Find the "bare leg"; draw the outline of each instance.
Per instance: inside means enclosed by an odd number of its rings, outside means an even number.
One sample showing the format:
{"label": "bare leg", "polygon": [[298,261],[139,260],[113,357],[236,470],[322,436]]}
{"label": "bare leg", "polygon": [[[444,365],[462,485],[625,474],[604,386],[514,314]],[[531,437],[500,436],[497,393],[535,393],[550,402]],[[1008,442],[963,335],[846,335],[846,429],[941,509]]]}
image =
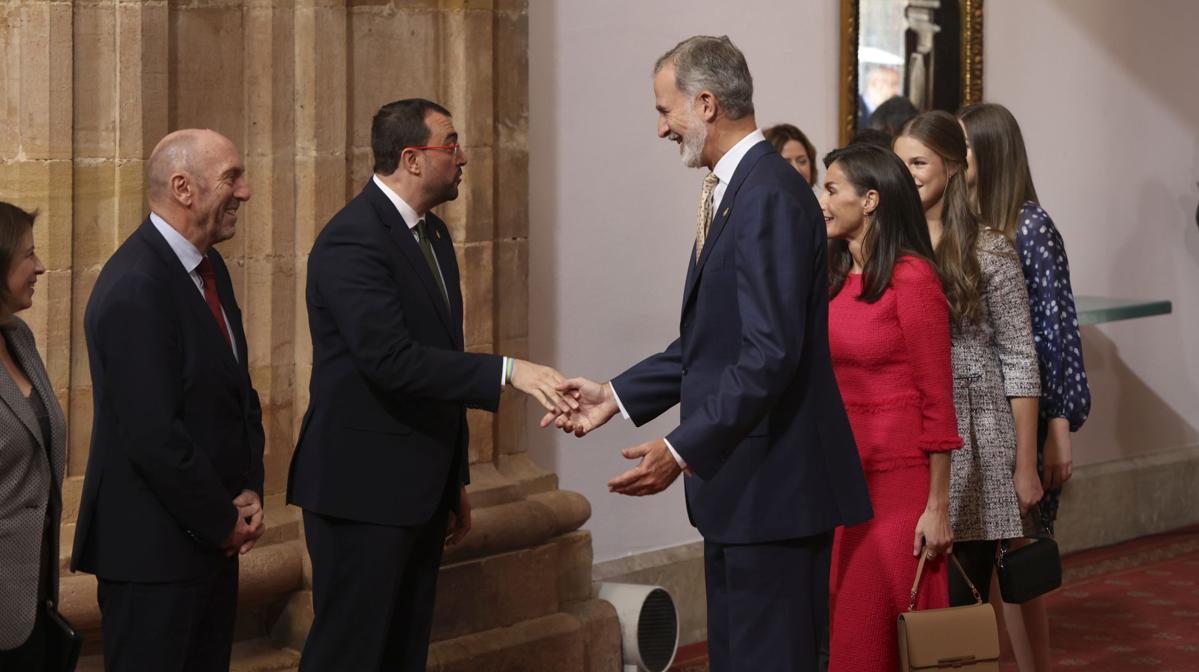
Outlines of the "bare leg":
{"label": "bare leg", "polygon": [[1047,611],[1043,597],[1039,597],[1022,604],[1004,604],[1004,619],[1014,655],[1020,672],[1048,672],[1051,668]]}
{"label": "bare leg", "polygon": [[1036,664],[1036,672],[1049,672],[1050,661],[1049,656],[1049,612],[1046,607],[1046,599],[1043,595],[1038,598],[1024,602],[1020,607],[1020,612],[1024,618],[1024,630],[1032,650],[1032,659]]}
{"label": "bare leg", "polygon": [[1022,609],[1022,605],[1005,603],[1003,607],[1005,624],[1012,650],[1020,672],[1037,672],[1034,655],[1028,634],[1026,630]]}

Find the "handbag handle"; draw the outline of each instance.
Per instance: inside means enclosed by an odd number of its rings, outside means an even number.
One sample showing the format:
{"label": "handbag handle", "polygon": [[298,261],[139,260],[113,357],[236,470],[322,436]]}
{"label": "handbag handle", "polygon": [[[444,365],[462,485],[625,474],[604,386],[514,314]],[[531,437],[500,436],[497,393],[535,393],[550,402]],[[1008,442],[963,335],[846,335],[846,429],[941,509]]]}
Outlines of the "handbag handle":
{"label": "handbag handle", "polygon": [[[927,557],[927,553],[921,552],[915,579],[911,590],[908,611],[914,611],[918,589]],[[981,595],[960,564],[955,555],[949,552],[948,556],[969,587],[977,604],[982,605]]]}

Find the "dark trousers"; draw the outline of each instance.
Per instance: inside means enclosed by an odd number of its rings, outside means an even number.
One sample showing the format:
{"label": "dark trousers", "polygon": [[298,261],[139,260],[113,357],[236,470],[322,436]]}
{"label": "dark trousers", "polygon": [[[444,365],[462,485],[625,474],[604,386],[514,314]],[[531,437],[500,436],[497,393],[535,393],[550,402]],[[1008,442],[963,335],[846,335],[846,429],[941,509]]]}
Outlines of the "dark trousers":
{"label": "dark trousers", "polygon": [[143,672],[150,669],[159,672],[227,672],[229,668],[237,603],[239,564],[236,555],[221,564],[219,569],[210,575],[183,582],[151,583],[110,581],[99,578],[98,592],[103,634],[105,669],[109,672]]}
{"label": "dark trousers", "polygon": [[[989,590],[994,569],[998,540],[975,541],[955,542],[953,546],[953,553],[978,591],[984,603],[989,600]],[[967,583],[962,579],[961,574],[951,567],[948,574],[950,605],[955,606],[975,604],[974,596]]]}
{"label": "dark trousers", "polygon": [[832,532],[811,537],[760,544],[726,545],[705,541],[705,568],[708,614],[708,646],[711,672],[737,672],[746,671],[815,672],[818,668],[818,653],[822,638],[827,636],[829,568],[831,560]]}
{"label": "dark trousers", "polygon": [[434,600],[447,523],[447,507],[443,507],[426,524],[408,527],[384,526],[329,517],[304,511],[304,524],[313,573],[314,619],[299,664],[301,672],[379,671],[398,672],[424,672],[432,623]]}

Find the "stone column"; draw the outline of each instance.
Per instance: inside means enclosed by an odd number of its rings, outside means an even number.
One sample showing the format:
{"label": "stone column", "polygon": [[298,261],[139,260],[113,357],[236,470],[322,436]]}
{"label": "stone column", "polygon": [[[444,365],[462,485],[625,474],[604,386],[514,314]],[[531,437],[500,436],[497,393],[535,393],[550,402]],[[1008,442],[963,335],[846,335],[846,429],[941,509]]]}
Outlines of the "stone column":
{"label": "stone column", "polygon": [[[94,577],[66,573],[90,439],[93,400],[81,317],[98,273],[111,253],[147,216],[143,166],[154,146],[170,129],[210,127],[230,137],[243,151],[253,195],[242,211],[237,237],[221,245],[246,322],[250,370],[265,409],[267,537],[243,561],[235,669],[293,669],[311,620],[310,577],[297,510],[284,504],[287,469],[308,395],[311,355],[304,295],[307,254],[322,225],[360,190],[370,173],[369,126],[375,110],[386,101],[417,96],[438,100],[452,111],[469,157],[460,199],[443,207],[462,271],[467,349],[528,358],[527,0],[11,0],[0,3],[0,93],[0,197],[39,212],[34,239],[49,271],[39,284],[34,308],[22,315],[32,325],[71,430],[64,502],[62,609],[90,638],[84,669],[97,669],[100,637]],[[591,536],[578,529],[591,513],[585,498],[557,488],[557,476],[530,461],[524,448],[526,418],[524,400],[510,391],[498,415],[471,411],[474,529],[463,544],[447,551],[440,584],[430,670],[619,670],[619,635],[612,607],[591,598]]]}
{"label": "stone column", "polygon": [[[312,9],[324,13],[322,36],[346,29],[348,53],[324,43],[311,65],[305,63],[299,47],[304,32],[297,8],[297,127],[303,125],[303,93],[310,84],[333,115],[343,115],[348,163],[344,193],[314,222],[318,227],[370,178],[370,119],[381,104],[404,97],[424,97],[439,101],[451,111],[469,158],[459,198],[439,212],[449,225],[462,272],[465,307],[465,339],[468,350],[527,357],[527,16],[524,2],[365,2]],[[499,415],[470,411],[474,528],[463,544],[447,551],[439,585],[430,670],[619,670],[619,633],[612,608],[592,599],[590,534],[578,530],[591,512],[582,496],[557,489],[557,477],[530,462],[524,448],[524,400],[514,396],[504,399]],[[298,648],[312,616],[309,595],[294,595],[273,633],[276,644]],[[324,137],[318,117],[311,132],[297,130],[297,166],[306,140]],[[317,84],[318,79],[344,76],[346,108],[337,103],[338,88]],[[307,338],[306,323],[297,327],[297,343]]]}
{"label": "stone column", "polygon": [[[20,315],[34,332],[58,401],[69,413],[73,373],[73,269],[72,254],[76,204],[73,198],[76,176],[72,163],[74,141],[73,56],[74,34],[70,4],[11,1],[0,7],[0,41],[3,45],[3,75],[0,79],[5,104],[0,115],[0,198],[39,213],[34,226],[35,246],[48,272],[38,282],[33,307]],[[69,474],[81,473],[83,463],[72,450],[68,466]]]}

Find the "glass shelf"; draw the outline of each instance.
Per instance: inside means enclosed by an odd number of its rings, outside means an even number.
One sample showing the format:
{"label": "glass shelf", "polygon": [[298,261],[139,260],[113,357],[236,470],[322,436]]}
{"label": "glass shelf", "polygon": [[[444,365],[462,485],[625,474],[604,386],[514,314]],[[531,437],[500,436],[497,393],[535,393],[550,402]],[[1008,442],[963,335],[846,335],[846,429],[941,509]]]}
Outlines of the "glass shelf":
{"label": "glass shelf", "polygon": [[1135,300],[1088,296],[1075,296],[1075,302],[1079,326],[1084,326],[1117,321],[1172,313],[1172,302],[1163,300]]}

